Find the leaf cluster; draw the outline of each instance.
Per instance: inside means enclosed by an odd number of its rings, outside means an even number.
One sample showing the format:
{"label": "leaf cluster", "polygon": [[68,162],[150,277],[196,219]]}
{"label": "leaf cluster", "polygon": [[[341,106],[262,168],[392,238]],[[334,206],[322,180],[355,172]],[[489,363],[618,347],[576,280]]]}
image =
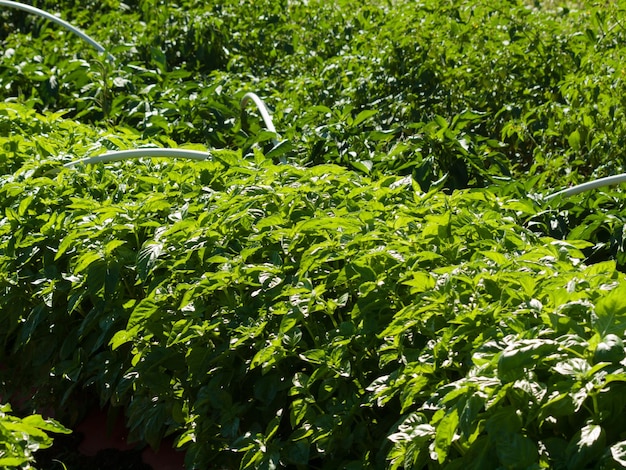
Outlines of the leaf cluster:
{"label": "leaf cluster", "polygon": [[70,431],[57,422],[49,419],[45,420],[39,415],[31,415],[24,418],[19,418],[11,414],[12,410],[10,405],[0,405],[0,468],[26,470],[33,469],[34,459],[34,452],[51,446],[53,440],[47,433],[69,433]]}

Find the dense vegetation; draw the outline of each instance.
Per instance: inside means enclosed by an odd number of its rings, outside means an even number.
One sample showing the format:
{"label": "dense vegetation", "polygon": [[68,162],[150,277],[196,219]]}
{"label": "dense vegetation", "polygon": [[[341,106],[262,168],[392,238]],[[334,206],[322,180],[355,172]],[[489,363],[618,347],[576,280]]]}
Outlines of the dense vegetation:
{"label": "dense vegetation", "polygon": [[[623,171],[626,17],[622,3],[491,1],[264,1],[178,2],[108,0],[104,2],[35,1],[34,6],[57,12],[102,42],[117,59],[111,62],[56,25],[18,10],[0,9],[0,207],[0,397],[29,397],[20,413],[51,407],[68,428],[81,416],[85,395],[123,409],[132,435],[157,447],[164,435],[175,435],[190,468],[623,468],[626,464],[626,354],[625,203],[619,187],[552,201],[545,196],[565,186]],[[64,163],[110,150],[166,146],[208,151],[207,162],[152,159],[66,168]],[[248,91],[256,91],[272,107],[279,136],[266,131],[254,112],[243,120],[238,100]],[[25,416],[44,431],[64,431],[56,422]],[[1,413],[0,434],[14,418]]]}

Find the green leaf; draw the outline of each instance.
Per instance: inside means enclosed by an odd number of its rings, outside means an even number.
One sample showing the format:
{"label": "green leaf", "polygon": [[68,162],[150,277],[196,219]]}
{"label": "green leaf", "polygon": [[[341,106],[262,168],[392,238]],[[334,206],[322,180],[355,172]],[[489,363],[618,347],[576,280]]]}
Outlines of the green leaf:
{"label": "green leaf", "polygon": [[438,463],[442,464],[446,460],[448,453],[459,423],[459,417],[457,408],[455,407],[445,414],[436,426],[435,443],[435,451],[437,454]]}
{"label": "green leaf", "polygon": [[79,257],[73,271],[75,275],[79,274],[86,270],[91,264],[102,259],[102,253],[93,251],[88,251]]}
{"label": "green leaf", "polygon": [[496,439],[496,452],[501,464],[508,469],[518,469],[522,470],[531,467],[531,465],[538,463],[539,457],[538,446],[529,437],[516,433],[504,433]]}
{"label": "green leaf", "polygon": [[159,312],[160,306],[152,298],[144,298],[133,309],[129,318],[126,330],[131,332],[136,327],[141,325],[150,319],[151,317]]}
{"label": "green leaf", "polygon": [[424,238],[445,239],[451,236],[451,217],[449,212],[445,212],[444,214],[436,215],[428,215],[426,218],[426,224],[422,230],[421,235]]}
{"label": "green leaf", "polygon": [[402,283],[411,287],[411,293],[415,294],[429,291],[433,289],[435,285],[435,278],[431,274],[426,272],[419,271],[411,273],[411,278],[407,280],[402,282]]}
{"label": "green leaf", "polygon": [[518,433],[521,429],[522,423],[517,411],[513,406],[507,407],[492,411],[486,422],[485,426],[490,438],[496,441],[501,434],[513,434]]}
{"label": "green leaf", "polygon": [[283,333],[287,333],[298,324],[299,320],[298,319],[295,315],[287,314],[282,317],[279,329],[279,332]]}
{"label": "green leaf", "polygon": [[312,349],[298,355],[303,360],[315,364],[323,364],[326,360],[326,354],[325,350],[321,349]]}
{"label": "green leaf", "polygon": [[610,447],[611,456],[615,462],[626,468],[626,441],[620,441]]}
{"label": "green leaf", "polygon": [[23,423],[29,426],[35,427],[42,430],[50,432],[69,434],[73,431],[66,428],[55,420],[51,419],[45,419],[40,415],[30,415],[22,419]]}
{"label": "green leaf", "polygon": [[282,157],[294,149],[294,147],[292,143],[286,140],[283,140],[273,147],[270,151],[266,153],[266,157],[273,159]]}
{"label": "green leaf", "polygon": [[537,339],[531,340],[522,340],[506,348],[501,354],[498,361],[498,377],[504,382],[511,382],[523,378],[527,369],[533,369],[537,364],[538,360],[550,355],[558,350],[558,343],[550,340]]}
{"label": "green leaf", "polygon": [[626,329],[626,284],[622,283],[602,297],[596,304],[595,312],[595,316],[592,316],[592,325],[595,331],[599,333],[603,338],[610,334],[614,334],[621,336]]}
{"label": "green leaf", "polygon": [[116,240],[112,240],[105,245],[105,249],[104,250],[106,255],[108,256],[112,255],[115,250],[120,247],[126,244],[126,241],[117,239]]}
{"label": "green leaf", "polygon": [[574,130],[568,137],[568,141],[570,145],[573,149],[577,151],[580,150],[581,144],[581,138],[580,134],[578,130]]}
{"label": "green leaf", "polygon": [[[286,458],[291,464],[298,465],[307,466],[310,461],[310,445],[308,440],[300,440],[291,444],[286,448]],[[295,433],[290,438],[293,442]]]}
{"label": "green leaf", "polygon": [[352,160],[351,159],[350,164],[353,168],[366,174],[369,174],[371,171],[373,166],[373,162],[370,160]]}
{"label": "green leaf", "polygon": [[151,242],[144,245],[139,252],[137,256],[137,268],[140,280],[146,280],[156,266],[158,259],[163,252],[163,245],[156,242]]}
{"label": "green leaf", "polygon": [[468,398],[462,408],[459,420],[459,429],[464,438],[469,439],[471,435],[475,432],[478,425],[477,419],[480,411],[484,408],[485,400],[480,394],[474,394]]}
{"label": "green leaf", "polygon": [[356,127],[357,126],[366,120],[372,117],[378,113],[378,110],[363,110],[355,117],[353,122],[352,125]]}
{"label": "green leaf", "polygon": [[292,402],[290,408],[290,422],[292,427],[297,427],[306,416],[309,409],[309,403],[305,399],[299,398],[295,398]]}
{"label": "green leaf", "polygon": [[622,339],[618,336],[614,334],[609,334],[603,337],[596,347],[593,358],[595,363],[606,362],[617,364],[626,357],[626,353]]}
{"label": "green leaf", "polygon": [[587,377],[587,374],[591,368],[591,365],[585,359],[579,358],[572,358],[558,363],[554,366],[554,370],[560,374],[568,376],[572,376],[579,379],[583,379]]}
{"label": "green leaf", "polygon": [[440,115],[436,115],[434,118],[434,122],[436,122],[442,130],[443,129],[447,129],[449,125],[448,121],[444,117]]}
{"label": "green leaf", "polygon": [[65,237],[63,239],[59,245],[57,252],[54,259],[56,262],[60,258],[66,253],[68,249],[76,247],[77,242],[76,238],[78,233],[74,232],[73,234],[69,234]]}
{"label": "green leaf", "polygon": [[29,461],[30,459],[26,457],[0,457],[0,466],[8,469],[13,468],[17,468]]}
{"label": "green leaf", "polygon": [[131,329],[127,330],[121,330],[115,333],[109,342],[109,344],[113,350],[118,348],[122,345],[135,339],[139,330],[139,325],[137,325]]}
{"label": "green leaf", "polygon": [[34,198],[32,195],[26,197],[20,202],[17,213],[21,217],[25,215],[27,210]]}
{"label": "green leaf", "polygon": [[599,425],[591,424],[583,427],[571,440],[566,450],[567,459],[567,468],[574,470],[583,470],[589,463],[597,461],[604,452],[606,439],[604,429]]}
{"label": "green leaf", "polygon": [[472,445],[462,461],[464,465],[463,468],[467,470],[483,470],[492,467],[496,458],[493,451],[494,451],[492,443],[487,437],[484,436],[477,439]]}
{"label": "green leaf", "polygon": [[260,366],[265,370],[272,366],[275,362],[278,357],[276,347],[272,346],[268,346],[263,348],[256,353],[252,359],[250,363],[250,368],[253,369]]}

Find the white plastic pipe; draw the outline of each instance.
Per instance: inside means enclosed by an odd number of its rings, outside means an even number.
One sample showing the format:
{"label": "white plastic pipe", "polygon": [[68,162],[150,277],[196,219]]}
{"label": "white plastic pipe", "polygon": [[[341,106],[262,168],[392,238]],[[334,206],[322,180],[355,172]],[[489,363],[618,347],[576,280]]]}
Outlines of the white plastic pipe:
{"label": "white plastic pipe", "polygon": [[587,191],[599,188],[605,186],[614,185],[626,182],[626,173],[620,174],[602,178],[581,184],[559,191],[548,196],[544,199],[549,200],[559,197],[567,197]]}
{"label": "white plastic pipe", "polygon": [[207,160],[211,158],[211,153],[192,150],[169,148],[143,148],[129,150],[113,151],[92,157],[85,158],[64,164],[64,167],[71,168],[81,164],[84,165],[110,162],[147,157],[172,158],[183,158],[195,160]]}
{"label": "white plastic pipe", "polygon": [[0,0],[0,6],[18,9],[43,17],[58,24],[77,35],[87,42],[102,53],[106,53],[109,61],[115,61],[114,56],[107,52],[104,47],[88,35],[69,23],[45,11],[29,5],[7,0]]}
{"label": "white plastic pipe", "polygon": [[276,130],[272,120],[271,115],[267,107],[264,102],[259,96],[252,92],[247,92],[243,97],[240,103],[240,105],[242,112],[245,112],[245,107],[251,99],[257,107],[260,113],[267,130],[276,134]]}

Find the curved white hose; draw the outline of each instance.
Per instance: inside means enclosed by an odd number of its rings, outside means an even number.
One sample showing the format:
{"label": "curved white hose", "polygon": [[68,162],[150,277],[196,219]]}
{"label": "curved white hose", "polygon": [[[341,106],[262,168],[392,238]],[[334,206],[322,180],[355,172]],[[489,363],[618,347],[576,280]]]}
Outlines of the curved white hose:
{"label": "curved white hose", "polygon": [[207,160],[211,158],[211,153],[192,150],[165,148],[142,148],[129,150],[113,151],[92,157],[85,158],[64,164],[63,167],[70,168],[82,164],[86,165],[90,164],[111,162],[146,157],[175,158],[183,158],[197,160]]}
{"label": "curved white hose", "polygon": [[600,178],[596,180],[577,185],[557,192],[550,195],[544,199],[549,200],[559,197],[567,197],[587,191],[606,186],[618,184],[626,182],[626,172],[621,174]]}
{"label": "curved white hose", "polygon": [[[107,152],[98,156],[84,158],[64,164],[64,167],[69,168],[82,164],[88,164],[103,163],[145,157],[178,158],[184,158],[196,160],[206,160],[211,158],[211,154],[207,152],[172,148],[144,148],[138,149],[115,151]],[[250,92],[245,94],[241,101],[242,112],[249,100],[252,100],[258,108],[265,125],[270,132],[277,134],[270,114],[265,104],[255,93]]]}
{"label": "curved white hose", "polygon": [[62,26],[80,37],[102,53],[106,53],[109,61],[114,61],[115,59],[113,55],[107,52],[104,47],[88,35],[69,23],[47,12],[32,6],[8,0],[0,0],[0,6],[4,6],[21,10],[41,16]]}
{"label": "curved white hose", "polygon": [[251,99],[258,108],[264,123],[268,131],[276,133],[276,130],[272,120],[271,115],[267,107],[264,102],[259,96],[252,92],[247,92],[243,97],[240,103],[241,110],[244,112],[246,106]]}

